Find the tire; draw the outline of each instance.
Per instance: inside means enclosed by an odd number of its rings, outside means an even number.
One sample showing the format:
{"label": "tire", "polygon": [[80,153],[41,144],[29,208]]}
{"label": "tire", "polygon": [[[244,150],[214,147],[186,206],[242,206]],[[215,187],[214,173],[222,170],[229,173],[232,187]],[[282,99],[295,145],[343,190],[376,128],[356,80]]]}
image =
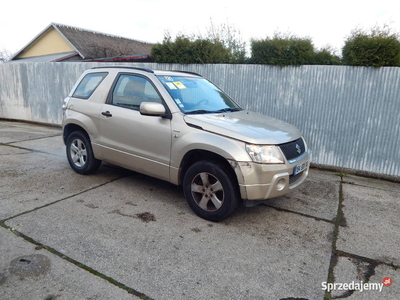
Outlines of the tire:
{"label": "tire", "polygon": [[184,177],[183,186],[184,195],[191,209],[200,217],[209,221],[218,222],[227,218],[233,213],[240,203],[239,191],[231,173],[226,170],[225,167],[217,162],[209,161],[199,161],[189,167]]}
{"label": "tire", "polygon": [[84,175],[90,174],[98,170],[101,164],[101,160],[96,159],[93,154],[93,151],[91,146],[90,141],[86,134],[80,131],[75,131],[68,136],[66,144],[66,154],[70,165],[73,170],[77,173]]}

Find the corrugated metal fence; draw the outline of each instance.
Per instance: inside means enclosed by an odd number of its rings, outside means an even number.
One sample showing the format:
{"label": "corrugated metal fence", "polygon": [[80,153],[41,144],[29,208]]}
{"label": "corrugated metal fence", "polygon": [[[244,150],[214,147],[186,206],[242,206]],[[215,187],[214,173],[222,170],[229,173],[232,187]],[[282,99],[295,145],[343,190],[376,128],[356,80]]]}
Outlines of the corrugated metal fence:
{"label": "corrugated metal fence", "polygon": [[[377,68],[334,66],[322,66],[280,67],[260,65],[191,65],[142,63],[125,65],[162,69],[194,71],[208,78],[228,93],[244,108],[263,113],[286,121],[295,125],[301,129],[312,151],[312,159],[314,163],[333,167],[351,169],[393,176],[400,176],[400,68]],[[53,124],[61,124],[61,104],[78,77],[85,70],[94,66],[105,65],[100,63],[10,63],[0,65],[0,118],[35,121]]]}

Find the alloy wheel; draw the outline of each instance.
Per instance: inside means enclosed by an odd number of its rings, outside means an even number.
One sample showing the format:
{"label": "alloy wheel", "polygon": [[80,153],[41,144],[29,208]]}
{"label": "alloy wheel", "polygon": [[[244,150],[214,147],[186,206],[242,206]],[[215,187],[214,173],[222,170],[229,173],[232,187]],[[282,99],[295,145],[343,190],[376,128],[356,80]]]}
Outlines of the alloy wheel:
{"label": "alloy wheel", "polygon": [[196,175],[193,179],[191,185],[191,190],[192,196],[196,203],[199,207],[206,211],[215,211],[219,209],[223,204],[225,195],[223,186],[217,177],[207,172],[203,172]]}
{"label": "alloy wheel", "polygon": [[87,160],[87,151],[86,146],[82,140],[78,139],[74,139],[71,143],[70,150],[70,155],[74,164],[78,167],[82,167],[86,164]]}

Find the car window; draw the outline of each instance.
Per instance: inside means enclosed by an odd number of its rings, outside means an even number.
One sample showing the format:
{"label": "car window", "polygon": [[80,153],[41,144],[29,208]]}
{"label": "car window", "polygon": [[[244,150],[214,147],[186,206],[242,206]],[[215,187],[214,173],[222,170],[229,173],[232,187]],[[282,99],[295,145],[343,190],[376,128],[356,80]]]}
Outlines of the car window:
{"label": "car window", "polygon": [[117,83],[114,88],[112,95],[111,104],[119,106],[136,110],[139,110],[141,102],[153,102],[162,103],[161,98],[152,84],[149,80],[143,77],[133,75],[123,74],[118,77]]}
{"label": "car window", "polygon": [[73,94],[73,97],[78,98],[84,99],[88,99],[99,85],[103,79],[107,76],[108,73],[104,72],[100,73],[91,73],[86,75],[81,81]]}
{"label": "car window", "polygon": [[179,76],[160,76],[158,78],[174,100],[182,112],[189,114],[190,113],[211,113],[241,110],[241,108],[227,95],[217,87],[207,80],[203,78]]}

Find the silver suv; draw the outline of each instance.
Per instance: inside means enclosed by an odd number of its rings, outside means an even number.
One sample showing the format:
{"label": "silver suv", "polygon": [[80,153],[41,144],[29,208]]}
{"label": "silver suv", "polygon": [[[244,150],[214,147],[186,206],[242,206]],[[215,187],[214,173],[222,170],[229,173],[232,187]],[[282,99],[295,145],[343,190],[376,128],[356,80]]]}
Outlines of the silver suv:
{"label": "silver suv", "polygon": [[64,102],[63,109],[63,135],[68,161],[73,170],[80,174],[88,174],[98,170],[102,160],[182,186],[185,198],[192,209],[198,216],[211,221],[221,221],[231,215],[241,202],[250,207],[263,200],[284,195],[298,187],[307,177],[310,162],[306,143],[297,128],[282,121],[243,109],[226,94],[208,80],[195,73],[175,71],[159,71],[142,68],[126,67],[101,67],[88,70],[83,73]]}

